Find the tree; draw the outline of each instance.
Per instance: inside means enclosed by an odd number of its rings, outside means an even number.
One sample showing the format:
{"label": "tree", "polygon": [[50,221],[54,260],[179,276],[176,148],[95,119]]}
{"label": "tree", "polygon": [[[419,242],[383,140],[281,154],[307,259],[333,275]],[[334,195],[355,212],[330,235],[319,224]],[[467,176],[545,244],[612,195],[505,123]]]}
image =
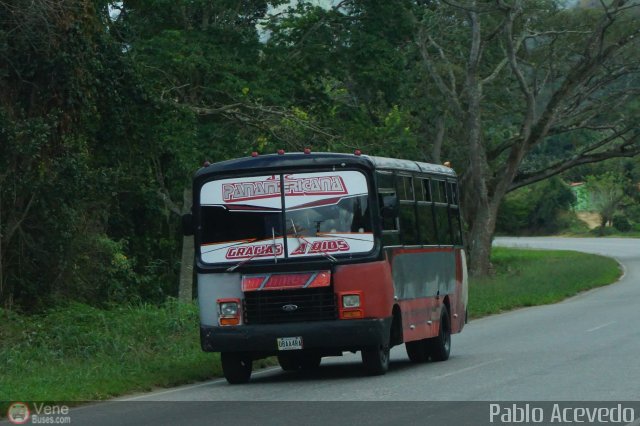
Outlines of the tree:
{"label": "tree", "polygon": [[98,304],[127,300],[160,301],[173,291],[166,277],[175,273],[175,265],[171,260],[177,253],[174,236],[177,226],[166,220],[166,207],[158,201],[154,159],[171,170],[176,169],[176,141],[183,140],[191,117],[155,101],[147,92],[123,45],[114,39],[115,29],[111,27],[106,2],[87,0],[50,1],[36,0],[32,2],[0,1],[0,300],[6,307],[17,306],[26,310],[34,310],[68,298]]}
{"label": "tree", "polygon": [[[508,192],[558,174],[576,166],[617,157],[631,157],[640,153],[640,130],[638,123],[637,97],[640,92],[639,72],[640,31],[634,9],[639,6],[637,1],[614,0],[607,6],[603,1],[600,10],[567,9],[562,2],[544,1],[445,1],[420,2],[415,14],[418,27],[416,37],[425,72],[447,103],[440,108],[463,124],[447,130],[465,149],[455,151],[459,156],[455,163],[462,165],[463,211],[468,230],[471,272],[475,274],[488,274],[492,239],[500,204]],[[557,142],[559,136],[570,138],[572,146],[562,156],[535,163],[536,151]]]}
{"label": "tree", "polygon": [[622,201],[626,198],[624,181],[618,176],[611,171],[599,176],[588,176],[586,180],[587,187],[590,193],[591,199],[591,204],[601,216],[601,232],[607,225],[611,224],[615,213],[620,209]]}

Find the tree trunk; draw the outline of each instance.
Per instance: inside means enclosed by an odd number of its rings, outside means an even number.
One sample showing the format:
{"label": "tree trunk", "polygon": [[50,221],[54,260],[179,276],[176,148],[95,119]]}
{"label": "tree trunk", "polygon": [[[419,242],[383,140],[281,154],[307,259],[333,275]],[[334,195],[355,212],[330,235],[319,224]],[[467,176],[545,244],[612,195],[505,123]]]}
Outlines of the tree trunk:
{"label": "tree trunk", "polygon": [[179,292],[178,296],[179,300],[186,303],[190,303],[193,297],[193,272],[194,256],[195,252],[194,247],[194,236],[185,236],[183,239],[183,243],[181,259],[181,263],[179,287]]}
{"label": "tree trunk", "polygon": [[442,147],[444,139],[445,133],[445,120],[444,115],[438,116],[436,123],[436,133],[435,138],[433,143],[432,152],[431,158],[433,163],[438,164],[442,164],[441,157]]}
{"label": "tree trunk", "polygon": [[[487,158],[482,142],[482,123],[481,112],[482,84],[478,74],[478,65],[480,60],[481,48],[480,21],[477,13],[472,11],[469,15],[471,22],[471,47],[466,79],[466,95],[467,99],[466,120],[466,127],[468,131],[469,163],[463,179],[464,188],[463,199],[465,214],[465,219],[469,227],[468,239],[469,255],[469,267],[471,275],[487,275],[490,270],[491,241],[496,222],[497,210],[491,202],[487,180],[489,178]],[[474,1],[473,7],[477,6]]]}
{"label": "tree trunk", "polygon": [[497,214],[497,209],[490,207],[477,210],[468,236],[469,254],[469,270],[472,275],[487,275],[491,270],[490,256],[491,256],[493,234],[495,230]]}
{"label": "tree trunk", "polygon": [[[192,234],[191,236],[184,236],[182,250],[179,283],[178,299],[183,302],[187,303],[191,303],[193,296],[193,270],[195,250],[194,247],[194,238]],[[183,214],[190,212],[192,204],[192,191],[188,189],[185,189],[183,195]]]}

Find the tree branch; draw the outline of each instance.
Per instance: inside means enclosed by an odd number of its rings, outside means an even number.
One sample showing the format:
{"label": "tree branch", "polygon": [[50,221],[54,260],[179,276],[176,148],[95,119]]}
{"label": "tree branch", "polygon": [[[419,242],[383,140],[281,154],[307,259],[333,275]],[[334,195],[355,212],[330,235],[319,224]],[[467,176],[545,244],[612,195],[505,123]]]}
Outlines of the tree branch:
{"label": "tree branch", "polygon": [[[628,139],[622,137],[632,129],[628,128],[609,136],[583,149],[579,154],[574,156],[568,160],[562,160],[540,170],[533,172],[518,175],[508,188],[508,192],[548,178],[580,165],[597,162],[613,158],[631,157],[640,154],[640,130],[636,129],[634,134]],[[624,143],[605,151],[593,153],[593,151],[619,138],[623,139]]]}
{"label": "tree branch", "polygon": [[422,62],[436,86],[444,97],[451,100],[457,115],[462,116],[463,114],[462,108],[457,94],[452,88],[448,87],[436,69],[427,47],[426,42],[430,37],[424,35],[424,28],[421,27],[418,32],[417,43],[423,61]]}

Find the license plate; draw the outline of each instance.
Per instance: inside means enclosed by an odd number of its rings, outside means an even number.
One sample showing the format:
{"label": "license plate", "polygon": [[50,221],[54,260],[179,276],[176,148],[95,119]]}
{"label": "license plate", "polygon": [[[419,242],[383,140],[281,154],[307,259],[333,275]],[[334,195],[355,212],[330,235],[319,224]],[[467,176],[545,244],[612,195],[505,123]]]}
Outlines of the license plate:
{"label": "license plate", "polygon": [[282,351],[285,350],[296,350],[303,349],[302,337],[300,335],[296,337],[287,337],[277,338],[277,342],[278,350]]}

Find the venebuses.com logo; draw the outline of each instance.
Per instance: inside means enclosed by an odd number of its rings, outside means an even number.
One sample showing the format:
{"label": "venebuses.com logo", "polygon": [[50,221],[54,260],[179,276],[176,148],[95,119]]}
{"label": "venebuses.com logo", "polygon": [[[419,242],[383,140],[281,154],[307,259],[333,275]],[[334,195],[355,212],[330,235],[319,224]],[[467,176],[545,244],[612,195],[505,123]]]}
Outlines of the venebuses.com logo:
{"label": "venebuses.com logo", "polygon": [[65,405],[54,405],[36,402],[32,403],[30,408],[28,404],[23,402],[14,402],[8,407],[7,416],[10,423],[20,425],[29,422],[32,424],[71,424],[71,418],[69,414],[69,407]]}
{"label": "venebuses.com logo", "polygon": [[29,420],[30,416],[30,411],[28,406],[26,403],[18,402],[13,402],[9,407],[7,412],[7,416],[9,421],[14,424],[25,424]]}

